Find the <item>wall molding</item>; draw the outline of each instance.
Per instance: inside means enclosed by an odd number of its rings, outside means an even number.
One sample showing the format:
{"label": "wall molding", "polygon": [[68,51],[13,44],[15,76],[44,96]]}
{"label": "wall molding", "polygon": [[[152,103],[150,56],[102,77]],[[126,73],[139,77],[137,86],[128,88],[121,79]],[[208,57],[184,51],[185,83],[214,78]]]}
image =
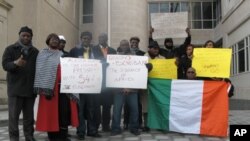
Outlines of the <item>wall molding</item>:
{"label": "wall molding", "polygon": [[4,0],[0,0],[0,6],[6,8],[8,10],[10,10],[13,6]]}
{"label": "wall molding", "polygon": [[221,21],[222,21],[222,24],[235,12],[238,8],[245,0],[242,0],[240,1],[235,5],[231,8],[231,11],[230,9],[224,17],[223,17]]}
{"label": "wall molding", "polygon": [[239,20],[239,23],[232,28],[227,34],[230,35],[231,34],[236,30],[242,25],[249,20],[250,20],[250,13],[244,17],[240,22]]}

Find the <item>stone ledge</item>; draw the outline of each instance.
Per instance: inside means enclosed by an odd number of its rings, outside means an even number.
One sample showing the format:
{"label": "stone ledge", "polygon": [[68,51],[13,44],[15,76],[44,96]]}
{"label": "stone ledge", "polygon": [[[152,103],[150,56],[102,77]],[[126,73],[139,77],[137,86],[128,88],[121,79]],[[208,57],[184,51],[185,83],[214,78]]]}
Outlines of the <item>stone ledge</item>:
{"label": "stone ledge", "polygon": [[238,99],[230,99],[229,102],[229,109],[232,110],[250,110],[250,100]]}
{"label": "stone ledge", "polygon": [[8,105],[7,104],[3,105],[0,104],[0,111],[6,111],[8,109]]}
{"label": "stone ledge", "polygon": [[0,98],[0,105],[7,105],[8,101],[8,99],[6,98]]}
{"label": "stone ledge", "polygon": [[0,0],[0,6],[2,6],[8,10],[10,10],[13,6],[4,0]]}

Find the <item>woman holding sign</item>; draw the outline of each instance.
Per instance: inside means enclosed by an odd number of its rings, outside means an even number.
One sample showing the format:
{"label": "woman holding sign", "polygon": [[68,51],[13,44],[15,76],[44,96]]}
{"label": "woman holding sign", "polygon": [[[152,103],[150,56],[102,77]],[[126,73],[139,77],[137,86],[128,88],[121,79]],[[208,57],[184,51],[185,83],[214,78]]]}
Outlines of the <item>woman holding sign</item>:
{"label": "woman holding sign", "polygon": [[215,43],[211,40],[210,40],[206,41],[206,43],[204,45],[205,48],[214,48],[215,47]]}
{"label": "woman holding sign", "polygon": [[[234,94],[234,86],[231,82],[230,79],[226,78],[218,78],[212,77],[214,78],[204,77],[200,77],[200,79],[208,80],[212,80],[223,81],[227,82],[229,85],[228,97],[232,97]],[[214,42],[212,40],[208,40],[204,45],[205,48],[215,48],[216,47]]]}

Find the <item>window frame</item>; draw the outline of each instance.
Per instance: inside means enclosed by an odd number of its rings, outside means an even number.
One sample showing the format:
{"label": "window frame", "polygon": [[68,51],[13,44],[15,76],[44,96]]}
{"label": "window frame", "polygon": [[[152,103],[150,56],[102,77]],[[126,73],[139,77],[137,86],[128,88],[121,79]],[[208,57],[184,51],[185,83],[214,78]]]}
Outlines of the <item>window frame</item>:
{"label": "window frame", "polygon": [[[250,72],[250,60],[249,62],[250,54],[250,45],[249,43],[250,39],[250,35],[242,39],[233,45],[232,46],[232,70],[231,75],[236,75],[248,72]],[[240,66],[238,65],[240,65],[239,61],[240,61],[239,57],[240,58],[239,54],[243,49],[244,51],[244,71],[241,71],[240,73]],[[239,44],[242,40],[244,44],[244,47],[240,49],[239,48]]]}
{"label": "window frame", "polygon": [[[81,12],[82,18],[81,22],[82,24],[86,24],[93,23],[93,14],[94,8],[93,10],[94,6],[93,3],[94,5],[94,0],[82,0],[82,7]],[[92,3],[92,7],[90,11],[91,12],[84,13],[84,9],[85,11],[84,6],[86,1],[91,1]],[[84,22],[84,20],[87,18],[85,17],[89,17],[92,19],[89,21]]]}
{"label": "window frame", "polygon": [[[178,12],[185,12],[183,11],[182,11],[182,7],[183,3],[187,3],[188,7],[186,11],[187,11],[189,15],[188,20],[189,27],[192,29],[200,29],[198,30],[207,29],[214,29],[218,23],[217,24],[217,19],[221,17],[216,17],[220,15],[217,15],[218,7],[214,12],[214,7],[218,6],[216,5],[221,5],[215,0],[197,1],[183,1],[179,0],[181,1],[156,1],[148,2],[148,9],[149,25],[151,24],[150,17],[151,16],[150,4],[156,4],[157,6],[157,12],[152,12],[155,13],[172,13],[171,10],[171,3],[177,3],[179,4],[179,8]],[[211,3],[211,12],[212,18],[210,19],[203,19],[203,5],[204,1],[206,3]],[[193,12],[192,3],[195,3],[193,2],[198,2],[200,3],[200,7],[201,19],[196,20],[198,19],[193,20]],[[161,9],[161,4],[168,4],[168,12],[162,12]],[[200,22],[200,28],[194,28],[193,22]],[[208,27],[210,28],[205,28],[205,22],[209,22],[212,24]]]}

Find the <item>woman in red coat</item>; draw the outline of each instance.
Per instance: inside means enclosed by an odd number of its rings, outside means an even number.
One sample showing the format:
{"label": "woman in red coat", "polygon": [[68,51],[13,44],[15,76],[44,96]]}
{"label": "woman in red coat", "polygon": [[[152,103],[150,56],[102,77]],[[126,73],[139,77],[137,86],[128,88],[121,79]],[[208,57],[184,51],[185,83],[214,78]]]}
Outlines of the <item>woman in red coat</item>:
{"label": "woman in red coat", "polygon": [[73,126],[77,127],[78,125],[77,104],[75,100],[73,100],[69,94],[60,94],[59,86],[60,82],[61,74],[59,63],[60,63],[60,58],[63,53],[58,50],[59,43],[59,39],[56,34],[52,33],[47,38],[45,43],[49,46],[42,50],[38,55],[36,63],[36,71],[34,87],[36,93],[40,95],[37,118],[36,126],[36,130],[40,131],[44,131],[48,132],[48,137],[50,141],[56,140],[65,141],[71,140],[67,138],[67,127],[70,123]]}

